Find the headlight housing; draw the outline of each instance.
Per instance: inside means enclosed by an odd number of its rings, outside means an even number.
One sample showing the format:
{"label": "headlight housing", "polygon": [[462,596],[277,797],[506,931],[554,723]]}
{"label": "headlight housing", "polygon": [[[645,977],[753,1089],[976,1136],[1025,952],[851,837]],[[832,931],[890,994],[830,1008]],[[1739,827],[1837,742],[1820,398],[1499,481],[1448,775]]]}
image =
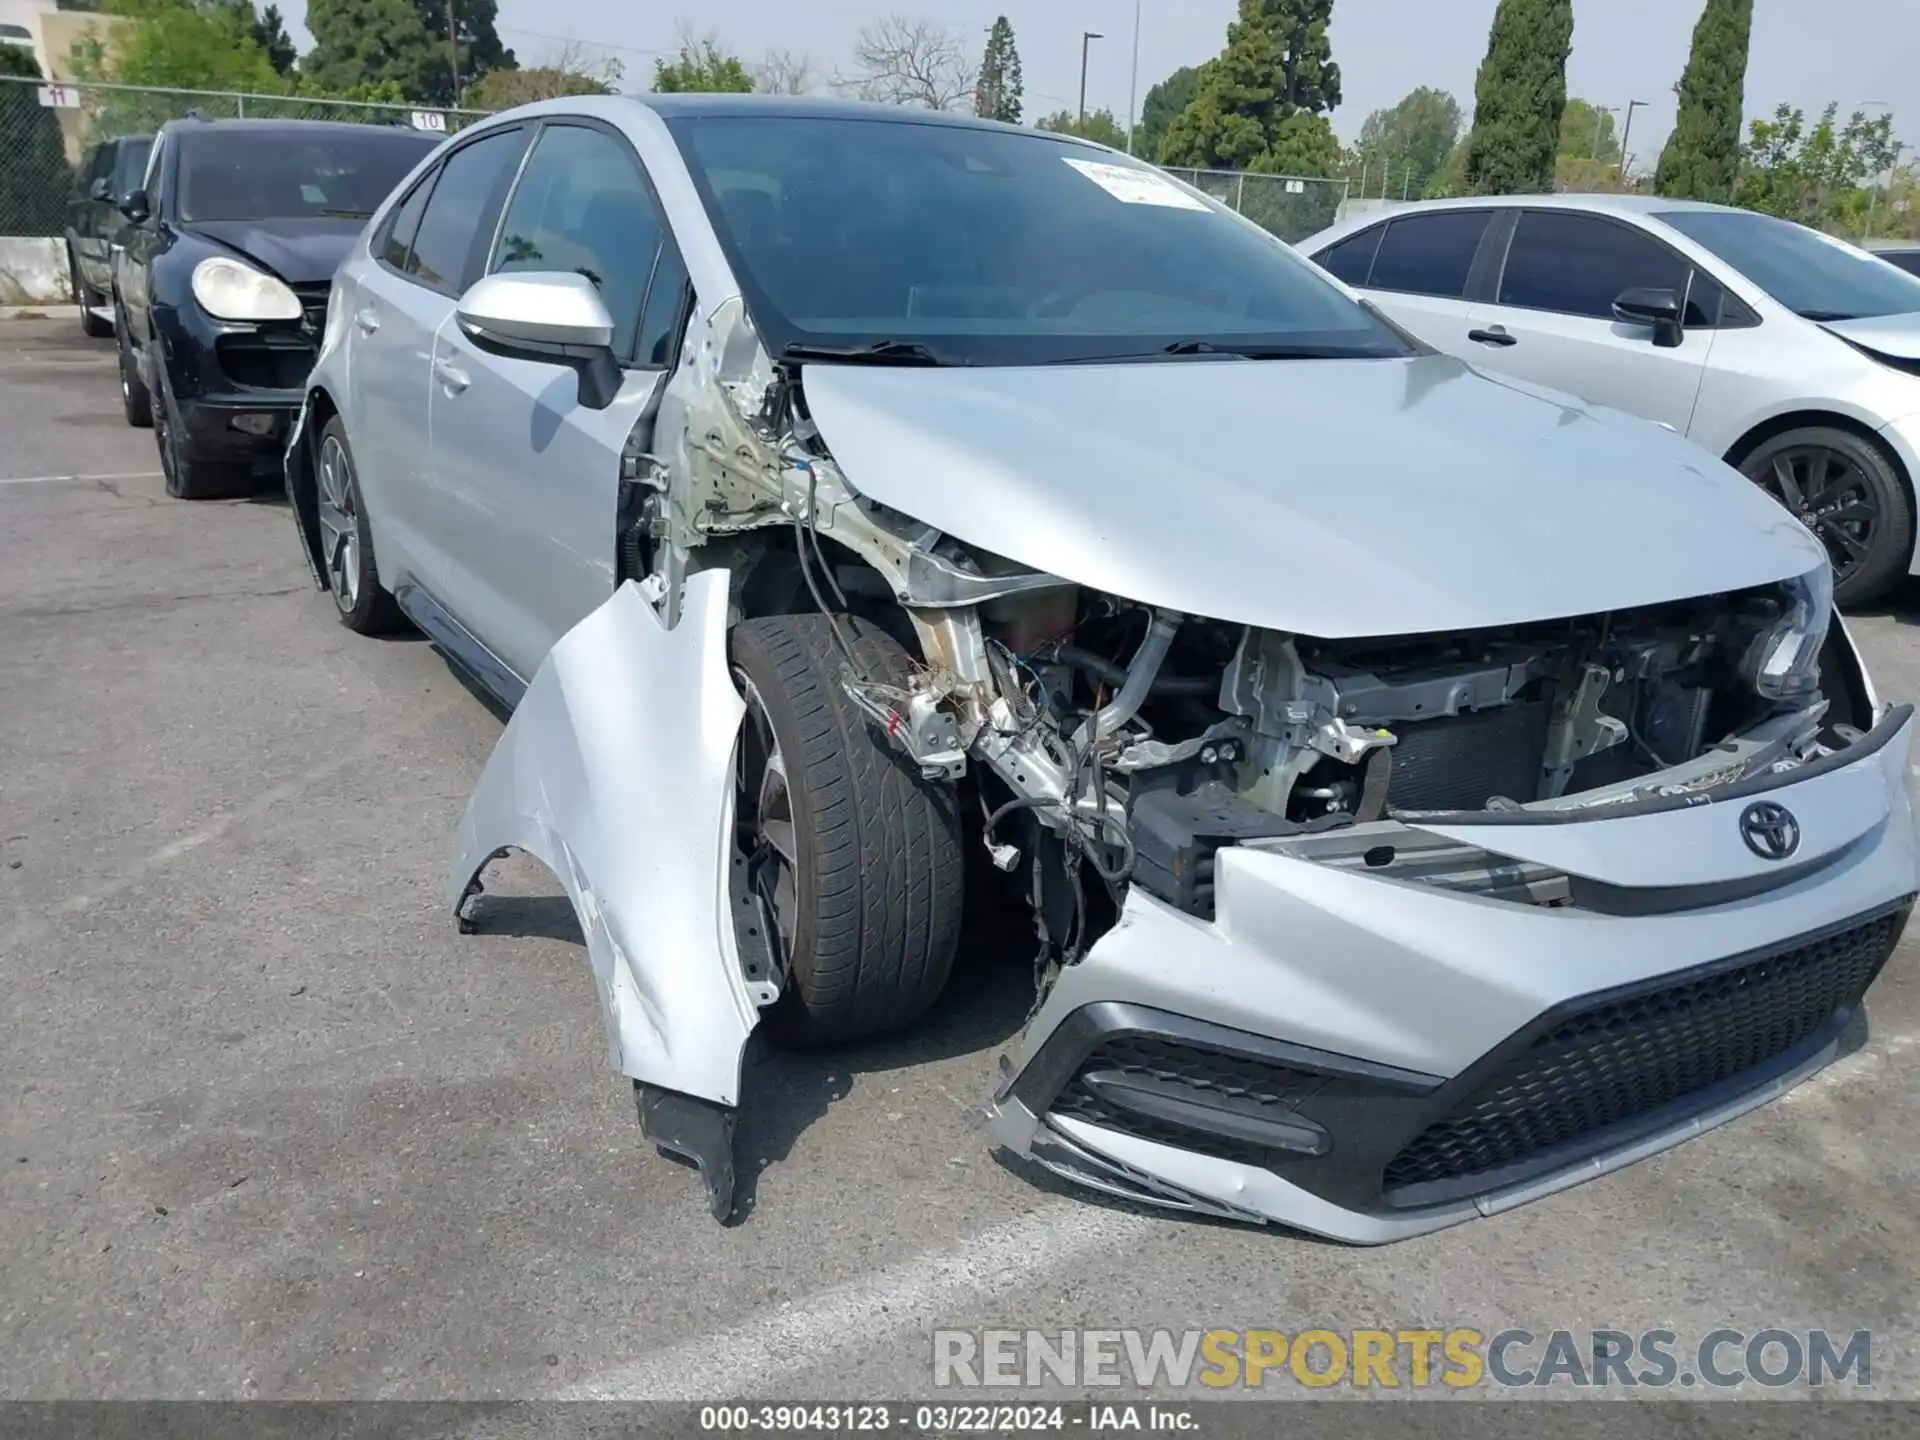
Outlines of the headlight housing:
{"label": "headlight housing", "polygon": [[1814,570],[1780,585],[1777,615],[1764,624],[1747,649],[1741,672],[1761,697],[1776,701],[1796,701],[1808,698],[1820,688],[1819,659],[1833,615],[1833,585],[1830,565],[1823,563]]}
{"label": "headlight housing", "polygon": [[304,312],[297,296],[284,282],[236,259],[216,256],[201,261],[192,272],[191,287],[196,301],[208,315],[218,319],[242,321],[298,321]]}

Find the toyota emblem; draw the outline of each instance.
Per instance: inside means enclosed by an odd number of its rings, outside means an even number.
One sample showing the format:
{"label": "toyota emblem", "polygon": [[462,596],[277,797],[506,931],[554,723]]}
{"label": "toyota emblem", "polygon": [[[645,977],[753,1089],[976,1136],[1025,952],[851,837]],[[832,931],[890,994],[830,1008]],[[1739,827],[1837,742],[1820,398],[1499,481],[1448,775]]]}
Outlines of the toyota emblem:
{"label": "toyota emblem", "polygon": [[1762,801],[1749,805],[1741,814],[1739,825],[1742,840],[1755,855],[1770,861],[1785,860],[1797,850],[1800,840],[1800,829],[1794,816],[1783,806],[1773,802]]}

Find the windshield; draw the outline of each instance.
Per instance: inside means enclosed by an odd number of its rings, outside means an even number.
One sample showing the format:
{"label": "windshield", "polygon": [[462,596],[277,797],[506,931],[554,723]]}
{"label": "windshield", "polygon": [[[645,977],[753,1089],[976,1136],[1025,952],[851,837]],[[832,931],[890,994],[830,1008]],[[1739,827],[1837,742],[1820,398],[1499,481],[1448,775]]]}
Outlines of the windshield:
{"label": "windshield", "polygon": [[1920,280],[1847,243],[1794,223],[1750,211],[1663,211],[1657,217],[1722,258],[1784,306],[1809,319],[1824,321],[1874,317],[1920,312]]}
{"label": "windshield", "polygon": [[186,221],[255,220],[322,217],[363,218],[371,214],[400,179],[439,142],[434,138],[408,130],[368,126],[361,130],[338,129],[310,137],[282,130],[220,131],[183,137],[180,164],[179,218]]}
{"label": "windshield", "polygon": [[1158,171],[1103,151],[1039,134],[907,121],[793,116],[684,116],[669,121],[764,338],[776,356],[797,345],[831,353],[818,356],[906,363],[1013,365],[1224,354],[1384,358],[1412,353],[1408,344],[1273,239],[1244,221],[1197,199]]}

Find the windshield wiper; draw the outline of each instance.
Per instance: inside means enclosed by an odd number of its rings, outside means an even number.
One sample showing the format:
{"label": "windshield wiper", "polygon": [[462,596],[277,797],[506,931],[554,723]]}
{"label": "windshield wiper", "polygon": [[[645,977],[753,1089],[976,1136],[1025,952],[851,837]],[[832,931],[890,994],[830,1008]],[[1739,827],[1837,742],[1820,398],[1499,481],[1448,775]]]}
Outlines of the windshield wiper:
{"label": "windshield wiper", "polygon": [[1800,317],[1817,323],[1824,322],[1839,322],[1862,318],[1854,313],[1812,309],[1795,311]]}
{"label": "windshield wiper", "polygon": [[370,210],[323,208],[315,212],[318,216],[328,218],[353,218],[362,219],[369,218],[374,212]]}
{"label": "windshield wiper", "polygon": [[952,363],[928,347],[918,342],[883,339],[865,345],[839,346],[794,342],[787,344],[782,351],[784,359],[805,361],[809,360],[859,364],[923,366],[939,366]]}

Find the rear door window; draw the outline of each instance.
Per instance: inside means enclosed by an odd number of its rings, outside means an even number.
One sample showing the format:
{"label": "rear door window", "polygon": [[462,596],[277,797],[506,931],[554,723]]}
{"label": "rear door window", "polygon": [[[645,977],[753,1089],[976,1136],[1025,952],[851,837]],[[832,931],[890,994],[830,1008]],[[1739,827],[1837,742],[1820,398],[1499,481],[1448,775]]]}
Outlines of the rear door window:
{"label": "rear door window", "polygon": [[1313,257],[1319,265],[1337,278],[1354,287],[1367,286],[1386,228],[1377,225],[1339,242]]}
{"label": "rear door window", "polygon": [[527,139],[524,127],[491,132],[455,151],[446,159],[421,218],[405,266],[405,273],[420,283],[449,296],[458,296],[481,274],[500,210]]}
{"label": "rear door window", "polygon": [[1464,298],[1473,263],[1493,213],[1486,210],[1440,210],[1398,218],[1388,223],[1372,265],[1369,288],[1452,299]]}
{"label": "rear door window", "polygon": [[112,176],[113,200],[118,199],[140,187],[153,141],[146,138],[129,138],[119,142],[116,148],[116,160]]}

